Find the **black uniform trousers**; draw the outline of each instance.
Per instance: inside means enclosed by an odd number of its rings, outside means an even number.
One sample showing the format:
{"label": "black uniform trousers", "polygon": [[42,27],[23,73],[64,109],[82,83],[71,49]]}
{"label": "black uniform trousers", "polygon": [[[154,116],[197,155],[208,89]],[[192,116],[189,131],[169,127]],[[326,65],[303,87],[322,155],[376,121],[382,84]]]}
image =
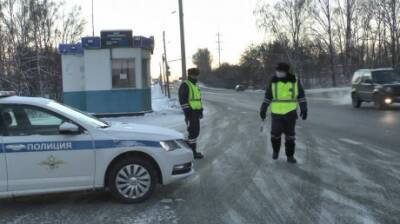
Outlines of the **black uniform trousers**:
{"label": "black uniform trousers", "polygon": [[294,156],[295,150],[295,131],[296,121],[298,118],[296,109],[284,115],[272,114],[271,131],[271,141],[274,152],[279,153],[281,145],[281,138],[282,134],[285,134],[285,144],[286,154],[288,158]]}
{"label": "black uniform trousers", "polygon": [[188,116],[186,120],[188,135],[188,143],[191,148],[193,150],[193,154],[197,152],[197,139],[200,133],[200,123],[201,111],[193,110],[192,110],[189,116]]}

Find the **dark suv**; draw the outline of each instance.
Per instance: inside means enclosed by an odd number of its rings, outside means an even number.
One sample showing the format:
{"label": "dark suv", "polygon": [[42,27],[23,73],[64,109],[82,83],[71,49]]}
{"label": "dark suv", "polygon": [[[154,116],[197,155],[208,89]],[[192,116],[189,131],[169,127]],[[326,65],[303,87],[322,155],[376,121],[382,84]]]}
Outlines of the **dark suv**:
{"label": "dark suv", "polygon": [[354,73],[352,81],[352,90],[351,94],[352,98],[352,103],[353,107],[358,108],[361,106],[362,102],[373,102],[376,107],[380,109],[384,109],[393,103],[400,102],[400,73],[392,68],[382,68],[380,69],[364,69],[358,70]]}

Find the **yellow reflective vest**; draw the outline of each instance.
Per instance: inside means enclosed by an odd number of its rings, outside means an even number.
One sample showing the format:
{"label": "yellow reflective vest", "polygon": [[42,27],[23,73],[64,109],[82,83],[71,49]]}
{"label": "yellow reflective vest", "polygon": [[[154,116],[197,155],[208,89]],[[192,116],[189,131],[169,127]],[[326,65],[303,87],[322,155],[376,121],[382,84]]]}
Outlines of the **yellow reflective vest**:
{"label": "yellow reflective vest", "polygon": [[201,98],[202,97],[200,89],[198,85],[191,82],[192,81],[186,80],[185,82],[187,85],[189,89],[189,104],[191,109],[195,110],[199,110],[203,109]]}
{"label": "yellow reflective vest", "polygon": [[292,111],[297,109],[298,105],[298,96],[299,92],[298,87],[298,82],[296,79],[296,82],[280,82],[282,81],[272,83],[272,93],[273,97],[271,105],[271,112],[274,114],[284,115]]}

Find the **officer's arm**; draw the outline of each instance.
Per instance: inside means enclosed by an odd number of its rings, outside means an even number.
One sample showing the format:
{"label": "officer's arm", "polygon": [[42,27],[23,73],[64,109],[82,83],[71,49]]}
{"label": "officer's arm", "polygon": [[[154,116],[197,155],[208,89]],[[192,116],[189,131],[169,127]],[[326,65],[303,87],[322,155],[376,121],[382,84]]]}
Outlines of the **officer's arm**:
{"label": "officer's arm", "polygon": [[298,96],[298,100],[301,111],[307,111],[307,103],[305,93],[305,91],[300,81],[298,81],[298,89],[299,93]]}
{"label": "officer's arm", "polygon": [[189,89],[186,83],[182,83],[179,89],[179,100],[181,107],[184,112],[190,110],[189,99]]}
{"label": "officer's arm", "polygon": [[272,82],[270,81],[267,86],[263,102],[261,107],[261,111],[267,111],[268,108],[272,101]]}

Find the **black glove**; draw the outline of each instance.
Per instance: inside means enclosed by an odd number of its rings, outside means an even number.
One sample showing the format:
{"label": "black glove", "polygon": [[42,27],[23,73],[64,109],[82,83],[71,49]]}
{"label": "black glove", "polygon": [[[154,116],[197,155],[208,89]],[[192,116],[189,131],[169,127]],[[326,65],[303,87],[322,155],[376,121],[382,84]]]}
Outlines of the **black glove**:
{"label": "black glove", "polygon": [[266,112],[267,114],[267,109],[268,109],[266,105],[263,103],[260,109],[260,117],[263,121],[265,120],[267,115]]}
{"label": "black glove", "polygon": [[260,118],[264,121],[266,118],[266,111],[260,111]]}
{"label": "black glove", "polygon": [[203,114],[203,110],[202,108],[199,114],[199,118],[202,119],[203,119],[204,115]]}
{"label": "black glove", "polygon": [[302,111],[304,110],[302,110],[300,114],[300,115],[302,119],[302,120],[306,120],[308,115],[308,114],[307,110]]}

